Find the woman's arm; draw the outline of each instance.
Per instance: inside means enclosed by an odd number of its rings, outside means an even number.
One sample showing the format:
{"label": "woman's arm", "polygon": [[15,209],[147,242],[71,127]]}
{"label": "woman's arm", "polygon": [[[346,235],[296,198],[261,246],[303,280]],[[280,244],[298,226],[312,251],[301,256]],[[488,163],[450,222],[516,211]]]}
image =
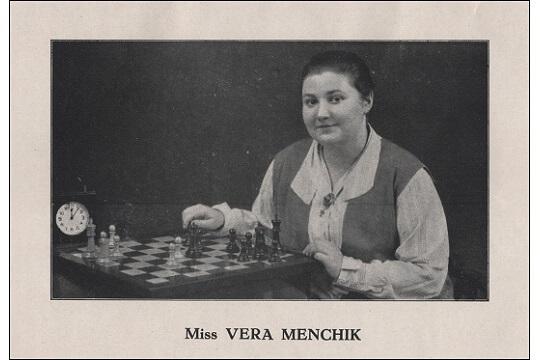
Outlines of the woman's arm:
{"label": "woman's arm", "polygon": [[249,231],[252,232],[259,222],[268,228],[272,228],[271,219],[272,219],[273,185],[272,181],[273,175],[273,166],[274,162],[272,162],[266,172],[257,197],[254,202],[251,211],[242,209],[235,208],[231,209],[227,203],[218,204],[212,207],[223,213],[225,219],[223,228],[218,233],[226,235],[230,229],[234,228],[238,234],[243,234]]}
{"label": "woman's arm", "polygon": [[352,290],[365,292],[369,296],[377,298],[431,298],[439,295],[447,276],[449,249],[447,226],[443,208],[440,199],[430,176],[425,170],[421,168],[398,197],[397,202],[397,228],[400,239],[400,245],[395,253],[395,260],[381,262],[377,260],[367,263],[348,257],[343,257],[341,271],[335,283]]}

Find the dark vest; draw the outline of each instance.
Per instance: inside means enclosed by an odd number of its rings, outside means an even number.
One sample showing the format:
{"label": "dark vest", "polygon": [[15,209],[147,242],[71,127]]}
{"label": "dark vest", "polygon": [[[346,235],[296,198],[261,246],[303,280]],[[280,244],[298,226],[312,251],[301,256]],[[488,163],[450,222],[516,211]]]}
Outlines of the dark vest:
{"label": "dark vest", "polygon": [[[375,259],[383,261],[395,259],[394,254],[399,244],[396,220],[396,203],[398,196],[418,170],[424,166],[415,156],[387,140],[382,139],[379,160],[373,186],[369,191],[359,197],[348,200],[343,226],[342,253],[346,256],[354,257],[366,262],[370,262]],[[275,210],[282,221],[281,228],[281,241],[284,248],[299,251],[303,250],[309,242],[308,231],[308,222],[310,210],[310,204],[306,205],[291,188],[291,184],[302,164],[312,142],[311,138],[296,142],[280,152],[274,159],[273,182],[273,189]]]}

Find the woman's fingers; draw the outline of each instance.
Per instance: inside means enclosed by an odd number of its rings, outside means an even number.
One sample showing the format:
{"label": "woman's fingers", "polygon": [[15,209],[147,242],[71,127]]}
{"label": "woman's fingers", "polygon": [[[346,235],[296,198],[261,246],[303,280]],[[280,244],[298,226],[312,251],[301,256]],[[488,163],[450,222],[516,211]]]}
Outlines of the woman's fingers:
{"label": "woman's fingers", "polygon": [[217,229],[221,225],[222,221],[220,223],[219,219],[212,217],[214,218],[204,219],[194,220],[191,222],[201,228],[211,230]]}
{"label": "woman's fingers", "polygon": [[208,211],[209,207],[206,206],[201,204],[197,204],[187,208],[182,212],[182,219],[183,227],[186,228],[189,224],[191,222],[195,219],[204,219],[208,218]]}
{"label": "woman's fingers", "polygon": [[327,255],[320,252],[316,252],[314,255],[314,259],[315,259],[326,265],[329,261],[329,257]]}
{"label": "woman's fingers", "polygon": [[190,222],[199,227],[208,230],[214,230],[220,228],[224,223],[224,216],[222,212],[213,208],[211,208],[205,205],[198,204],[190,207],[184,210],[182,214],[182,219],[183,227],[186,228]]}
{"label": "woman's fingers", "polygon": [[313,252],[322,253],[328,255],[333,251],[333,245],[326,241],[319,241],[314,244],[313,245],[312,250]]}
{"label": "woman's fingers", "polygon": [[312,245],[310,242],[304,249],[302,252],[303,254],[307,256],[311,256],[313,251],[312,246]]}

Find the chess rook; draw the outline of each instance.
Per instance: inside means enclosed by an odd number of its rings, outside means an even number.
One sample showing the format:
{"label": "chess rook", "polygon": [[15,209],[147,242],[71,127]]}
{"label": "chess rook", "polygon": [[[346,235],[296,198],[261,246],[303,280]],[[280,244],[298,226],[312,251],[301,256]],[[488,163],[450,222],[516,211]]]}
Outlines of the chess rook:
{"label": "chess rook", "polygon": [[100,238],[99,242],[100,248],[98,257],[96,261],[98,263],[102,264],[106,264],[111,262],[109,250],[109,239],[107,239],[107,235],[105,231],[100,233]]}

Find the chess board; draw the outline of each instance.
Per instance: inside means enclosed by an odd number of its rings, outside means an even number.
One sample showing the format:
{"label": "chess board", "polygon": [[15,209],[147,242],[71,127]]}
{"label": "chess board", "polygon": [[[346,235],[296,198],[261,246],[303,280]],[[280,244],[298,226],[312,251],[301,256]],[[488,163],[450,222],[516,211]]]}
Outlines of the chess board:
{"label": "chess board", "polygon": [[260,261],[252,259],[246,262],[237,262],[237,255],[233,258],[225,251],[229,239],[223,238],[205,238],[201,239],[202,251],[202,256],[195,259],[185,256],[186,246],[181,247],[184,258],[176,258],[177,266],[171,268],[166,265],[169,254],[169,244],[174,240],[174,236],[161,236],[141,240],[129,239],[120,242],[120,251],[123,256],[103,264],[97,263],[95,259],[88,259],[83,256],[86,247],[80,247],[60,252],[58,256],[68,263],[74,264],[87,269],[90,275],[106,275],[125,282],[131,283],[150,292],[162,289],[181,288],[192,283],[211,282],[220,282],[228,278],[238,277],[239,282],[243,276],[256,274],[261,275],[271,276],[273,272],[308,263],[310,259],[298,254],[287,253],[281,254],[281,262]]}

